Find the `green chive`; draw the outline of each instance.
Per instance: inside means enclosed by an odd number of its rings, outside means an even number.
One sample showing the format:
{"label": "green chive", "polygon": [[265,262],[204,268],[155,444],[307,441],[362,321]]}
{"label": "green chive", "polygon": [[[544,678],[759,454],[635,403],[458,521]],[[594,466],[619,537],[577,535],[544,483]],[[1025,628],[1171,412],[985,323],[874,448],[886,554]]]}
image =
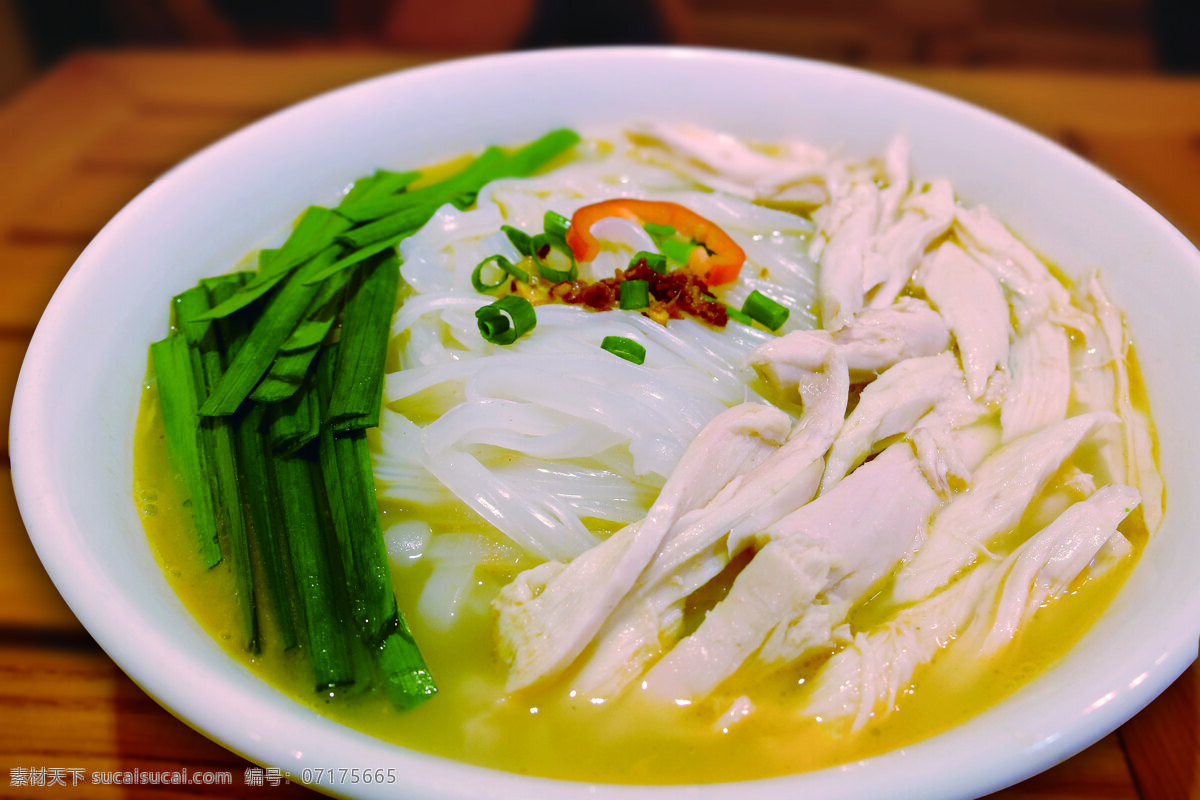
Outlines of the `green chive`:
{"label": "green chive", "polygon": [[339,204],[338,209],[344,213],[347,208],[353,209],[356,204],[361,204],[399,193],[419,177],[420,173],[414,171],[396,172],[385,170],[378,170],[371,175],[357,180]]}
{"label": "green chive", "polygon": [[268,408],[267,429],[271,451],[277,455],[289,455],[296,452],[318,436],[320,427],[319,409],[308,391],[300,390],[281,401],[267,405],[255,404],[255,407]]}
{"label": "green chive", "polygon": [[626,280],[619,283],[619,305],[620,309],[635,310],[649,307],[649,282],[644,280]]}
{"label": "green chive", "polygon": [[337,583],[342,577],[335,573],[336,560],[332,559],[324,530],[322,504],[318,501],[324,494],[317,466],[304,457],[297,456],[266,460],[272,479],[272,502],[281,510],[284,524],[281,529],[286,543],[300,610],[306,633],[309,656],[313,667],[315,688],[319,692],[328,692],[331,688],[353,684],[354,672],[347,636],[350,628],[338,600]]}
{"label": "green chive", "polygon": [[233,417],[238,475],[247,517],[249,539],[255,553],[254,564],[260,577],[283,648],[290,651],[298,644],[298,623],[290,592],[290,578],[283,552],[281,511],[270,501],[270,483],[266,461],[271,457],[268,436],[262,431],[266,406],[254,404],[244,413]]}
{"label": "green chive", "polygon": [[629,269],[636,267],[639,262],[645,261],[647,267],[658,274],[665,274],[667,270],[666,256],[660,253],[652,253],[645,251],[638,251],[631,259],[629,263]]}
{"label": "green chive", "polygon": [[207,479],[208,467],[197,436],[199,424],[197,395],[187,341],[183,333],[176,333],[151,345],[150,352],[156,375],[156,381],[162,412],[169,455],[175,468],[181,473],[189,495],[189,504],[193,515],[199,553],[205,568],[211,568],[220,562],[222,557],[217,534],[216,517],[210,486]]}
{"label": "green chive", "polygon": [[481,335],[487,341],[494,344],[505,345],[515,342],[517,338],[532,330],[536,324],[536,316],[532,303],[526,299],[517,295],[508,295],[486,306],[480,308],[475,313]]}
{"label": "green chive", "polygon": [[340,253],[340,249],[335,243],[335,239],[351,225],[350,221],[336,212],[322,207],[314,206],[308,208],[283,246],[276,251],[269,251],[269,256],[260,256],[260,270],[257,276],[242,287],[238,292],[203,315],[202,319],[211,319],[225,316],[244,307],[265,294],[276,286],[294,270],[316,258],[328,258],[332,247],[333,261]]}
{"label": "green chive", "polygon": [[646,350],[644,346],[633,340],[625,337],[609,335],[602,340],[601,348],[630,362],[640,365],[645,362]]}
{"label": "green chive", "polygon": [[529,175],[541,168],[552,159],[560,155],[580,141],[579,135],[571,129],[562,128],[551,131],[534,141],[520,148],[511,154],[502,174],[496,177],[521,177]]}
{"label": "green chive", "polygon": [[433,696],[437,691],[437,686],[417,647],[415,640],[403,616],[397,615],[395,627],[373,654],[385,694],[398,709],[406,710]]}
{"label": "green chive", "polygon": [[499,147],[490,147],[485,150],[461,171],[440,181],[388,197],[376,198],[338,210],[356,223],[369,222],[418,208],[430,208],[435,211],[442,206],[457,199],[471,197],[497,173],[506,160],[504,152]]}
{"label": "green chive", "polygon": [[358,265],[368,258],[386,250],[396,248],[397,242],[387,239],[356,249],[341,257],[328,267],[305,280],[305,284],[309,285],[321,282],[341,271]]}
{"label": "green chive", "polygon": [[787,320],[790,314],[789,309],[764,295],[755,289],[747,298],[742,307],[742,313],[759,322],[772,331],[778,330]]}
{"label": "green chive", "polygon": [[383,377],[393,314],[400,284],[399,259],[394,252],[375,257],[358,275],[358,279],[346,301],[337,360],[333,372],[331,397],[328,410],[322,418],[337,431],[377,427],[382,403]]}
{"label": "green chive", "polygon": [[296,275],[297,280],[287,280],[267,304],[247,338],[246,342],[201,408],[200,413],[204,416],[221,416],[232,413],[236,410],[268,371],[281,347],[288,339],[320,289],[317,285],[307,286],[303,283],[310,275],[323,269],[336,258],[336,250],[329,248],[319,257],[305,264]]}
{"label": "green chive", "polygon": [[[360,430],[337,436],[326,427],[320,434],[319,454],[337,549],[340,553],[347,588],[360,638],[373,657],[389,698],[401,709],[409,708],[436,693],[436,686],[397,606],[390,576],[387,553],[377,507],[370,455],[365,432]],[[327,348],[317,372],[318,395],[327,403],[336,392],[336,364],[345,363],[344,342]],[[322,416],[334,416],[330,408]]]}
{"label": "green chive", "polygon": [[674,236],[676,232],[675,228],[669,225],[664,225],[648,222],[643,225],[644,230],[653,236],[662,237],[669,237]]}
{"label": "green chive", "polygon": [[[298,643],[298,624],[291,596],[290,575],[284,559],[280,530],[282,523],[279,510],[270,503],[270,482],[265,461],[269,456],[269,443],[264,428],[265,406],[252,404],[247,413],[229,417],[233,432],[238,486],[241,491],[248,543],[254,568],[259,577],[258,584],[266,595],[274,623],[284,649],[294,649]],[[222,364],[227,365],[240,349],[250,330],[250,323],[241,315],[231,315],[216,321],[222,349]],[[250,278],[253,273],[235,273],[201,281],[213,306],[225,300]]]}

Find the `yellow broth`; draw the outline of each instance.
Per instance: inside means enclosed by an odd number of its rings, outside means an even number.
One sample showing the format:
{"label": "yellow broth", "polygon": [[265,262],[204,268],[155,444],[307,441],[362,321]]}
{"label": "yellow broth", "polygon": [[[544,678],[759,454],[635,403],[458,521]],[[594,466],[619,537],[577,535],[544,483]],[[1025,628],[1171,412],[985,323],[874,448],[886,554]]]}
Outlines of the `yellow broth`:
{"label": "yellow broth", "polygon": [[[843,725],[817,722],[797,714],[814,671],[803,664],[765,680],[759,677],[733,692],[721,692],[690,709],[649,703],[634,688],[618,700],[602,704],[571,696],[566,682],[512,698],[503,691],[506,669],[493,645],[491,612],[479,602],[447,633],[430,629],[414,611],[427,570],[420,565],[392,569],[397,597],[440,688],[438,695],[414,710],[399,712],[371,693],[332,698],[315,694],[303,653],[282,653],[267,620],[264,653],[255,657],[241,648],[232,596],[233,582],[225,563],[208,572],[199,566],[177,476],[168,459],[152,377],[144,392],[135,445],[134,495],[140,505],[148,538],[168,580],[197,619],[230,654],[279,691],[352,728],[411,749],[511,772],[583,781],[654,784],[729,781],[808,771],[882,753],[939,733],[982,712],[1055,663],[1093,623],[1116,593],[1135,559],[1047,604],[1021,632],[1016,643],[984,666],[970,665],[970,655],[950,648],[918,672],[893,713],[853,734]],[[714,728],[713,721],[742,693],[751,697],[756,712],[724,731]],[[514,576],[479,571],[476,592],[486,598]],[[404,509],[384,508],[385,523],[404,517]],[[1141,531],[1130,535],[1139,551],[1145,539]],[[857,619],[871,616],[871,603]]]}

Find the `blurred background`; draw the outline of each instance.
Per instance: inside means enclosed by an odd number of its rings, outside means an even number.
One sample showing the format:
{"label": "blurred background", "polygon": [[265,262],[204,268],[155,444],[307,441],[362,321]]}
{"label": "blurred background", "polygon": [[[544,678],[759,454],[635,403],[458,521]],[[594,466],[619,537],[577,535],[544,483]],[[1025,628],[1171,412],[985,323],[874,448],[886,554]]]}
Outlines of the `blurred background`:
{"label": "blurred background", "polygon": [[928,66],[1028,68],[1133,72],[1195,72],[1200,66],[1200,3],[1196,0],[0,0],[0,102],[72,51],[90,48],[339,48],[461,54],[570,45],[625,43],[679,43],[771,51],[869,67]]}

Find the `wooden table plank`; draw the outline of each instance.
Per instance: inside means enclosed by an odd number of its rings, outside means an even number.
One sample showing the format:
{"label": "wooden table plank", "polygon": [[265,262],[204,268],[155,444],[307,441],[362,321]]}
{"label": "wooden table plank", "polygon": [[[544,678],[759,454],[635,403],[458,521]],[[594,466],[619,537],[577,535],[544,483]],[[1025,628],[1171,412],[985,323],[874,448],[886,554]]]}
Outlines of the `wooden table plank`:
{"label": "wooden table plank", "polygon": [[988,796],[988,800],[1101,800],[1149,800],[1140,796],[1127,764],[1121,742],[1117,734],[1111,734],[1078,755],[1024,782]]}
{"label": "wooden table plank", "polygon": [[30,192],[29,202],[10,216],[8,226],[9,238],[16,241],[45,243],[66,242],[85,245],[125,204],[153,181],[160,171],[153,169],[87,169],[77,165],[72,169],[46,181],[40,189]]}
{"label": "wooden table plank", "polygon": [[[8,454],[9,416],[12,398],[27,344],[27,339],[14,336],[2,336],[0,340],[0,405],[1,412],[0,421],[3,425],[3,429],[0,433],[0,446],[4,455]],[[4,613],[0,608],[0,616]]]}
{"label": "wooden table plank", "polygon": [[120,83],[131,101],[141,106],[159,109],[234,109],[265,114],[287,105],[352,82],[398,70],[426,64],[447,56],[443,54],[413,55],[374,51],[351,53],[339,51],[308,51],[289,58],[266,52],[224,52],[215,58],[210,53],[173,51],[166,54],[152,51],[122,51],[97,56],[90,61],[91,66],[108,79]]}
{"label": "wooden table plank", "polygon": [[96,72],[87,59],[70,59],[42,79],[32,90],[24,92],[0,109],[0,175],[4,175],[4,191],[0,193],[0,220],[8,220],[12,214],[27,206],[31,198],[49,182],[69,171],[82,152],[88,149],[96,138],[133,114],[133,108],[124,91]]}
{"label": "wooden table plank", "polygon": [[1200,714],[1200,667],[1194,663],[1181,677],[1120,730],[1121,739],[1137,774],[1142,800],[1175,800],[1179,798],[1200,798]]}
{"label": "wooden table plank", "polygon": [[[30,331],[62,274],[98,228],[153,177],[209,142],[279,107],[351,81],[423,62],[423,57],[400,54],[309,53],[300,55],[123,52],[87,55],[70,60],[0,112],[0,171],[8,182],[0,200],[0,394],[7,419],[13,376]],[[0,758],[10,765],[171,768],[188,764],[234,770],[235,785],[212,796],[302,796],[304,790],[266,787],[259,793],[242,783],[246,762],[193,732],[150,701],[93,645],[42,571],[17,515],[9,481],[0,499],[0,711],[8,724],[0,728]],[[1056,138],[1097,162],[1147,199],[1195,240],[1200,230],[1200,202],[1191,185],[1200,165],[1200,80],[1037,73],[978,73],[938,70],[904,70],[896,75],[957,95],[1013,117]],[[1040,776],[995,795],[999,798],[1133,798],[1165,800],[1200,797],[1200,704],[1195,666],[1161,698],[1112,736]],[[95,786],[86,796],[175,797],[160,787],[117,791]],[[27,796],[41,796],[46,788],[29,787]],[[179,797],[206,793],[191,787]]]}
{"label": "wooden table plank", "polygon": [[86,245],[86,241],[56,239],[44,240],[31,239],[21,240],[13,238],[4,231],[0,231],[0,286],[4,287],[0,295],[0,333],[26,338],[32,333],[43,311],[61,280]]}
{"label": "wooden table plank", "polygon": [[[318,796],[297,783],[258,788],[245,786],[245,770],[254,766],[171,717],[133,683],[98,649],[49,648],[9,647],[0,663],[0,702],[6,710],[6,727],[20,731],[20,749],[3,749],[16,741],[12,736],[0,741],[0,763],[16,768],[46,767],[83,770],[85,777],[77,789],[79,797],[117,798],[262,797],[285,799]],[[159,786],[147,785],[129,787],[100,785],[91,779],[92,772],[128,771],[157,772],[186,770],[193,776],[198,772],[223,772],[231,776],[231,783],[220,785]],[[2,777],[4,797],[40,797],[50,790],[43,786],[12,786],[11,773]]]}

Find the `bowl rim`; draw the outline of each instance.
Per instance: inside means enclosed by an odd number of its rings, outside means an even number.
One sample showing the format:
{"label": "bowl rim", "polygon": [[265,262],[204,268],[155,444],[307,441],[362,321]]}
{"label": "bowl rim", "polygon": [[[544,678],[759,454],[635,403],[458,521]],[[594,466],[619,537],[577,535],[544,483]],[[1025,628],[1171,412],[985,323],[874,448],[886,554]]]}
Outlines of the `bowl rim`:
{"label": "bowl rim", "polygon": [[[225,706],[178,694],[179,682],[154,669],[144,654],[163,644],[150,632],[128,624],[144,617],[111,582],[89,572],[85,551],[63,546],[79,544],[72,513],[60,504],[56,486],[46,483],[61,455],[41,451],[52,386],[43,364],[61,347],[72,304],[104,249],[159,197],[165,186],[187,179],[225,151],[261,137],[337,98],[393,82],[413,83],[528,64],[580,65],[600,59],[753,61],[876,83],[1002,126],[1007,135],[1025,137],[1041,148],[1049,147],[1081,169],[1108,180],[1124,204],[1149,208],[1090,163],[1025,127],[965,101],[885,75],[808,59],[727,49],[671,46],[599,46],[477,56],[410,68],[351,83],[281,109],[209,145],[165,172],[106,224],[68,272],[37,327],[18,380],[10,426],[10,458],[19,507],[38,555],[70,608],[119,667],[170,712],[235,753],[266,766],[321,764],[373,766],[382,757],[421,773],[407,788],[416,796],[469,797],[479,785],[497,796],[594,797],[595,785],[513,775],[411,751],[338,726],[292,700],[280,718],[280,703],[253,696],[253,683],[227,671],[220,676],[235,683],[237,699],[244,704],[238,718],[259,723],[252,736],[229,731]],[[984,764],[950,763],[937,774],[919,773],[926,781],[909,794],[897,794],[891,770],[910,766],[927,751],[942,752],[945,734],[863,761],[808,773],[758,781],[765,796],[785,796],[800,787],[834,791],[848,772],[857,775],[856,791],[875,789],[890,796],[953,797],[967,784],[975,791],[991,791],[1035,774],[1100,739],[1142,708],[1195,660],[1200,628],[1199,592],[1182,610],[1195,620],[1186,638],[1176,633],[1168,643],[1160,634],[1152,663],[1120,675],[1121,692],[1097,699],[1092,712],[1069,721],[1051,735],[1037,738],[1023,750]],[[701,797],[725,796],[732,784],[650,787],[602,784],[598,792],[627,797],[682,795]],[[1197,266],[1200,255],[1187,239],[1151,210],[1160,234]],[[303,753],[288,745],[294,724],[320,732],[323,751]],[[165,657],[186,681],[204,681],[208,673]],[[995,716],[989,711],[951,732],[958,736],[980,736],[978,720]],[[345,788],[324,783],[323,789],[337,791]]]}

